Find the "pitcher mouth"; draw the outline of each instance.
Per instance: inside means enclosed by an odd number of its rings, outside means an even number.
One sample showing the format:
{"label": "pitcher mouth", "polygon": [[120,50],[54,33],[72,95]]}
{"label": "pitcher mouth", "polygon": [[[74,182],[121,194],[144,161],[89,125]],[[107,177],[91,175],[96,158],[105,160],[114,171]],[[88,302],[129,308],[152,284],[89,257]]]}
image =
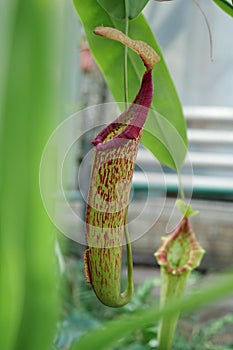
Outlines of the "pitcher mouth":
{"label": "pitcher mouth", "polygon": [[184,217],[179,225],[174,232],[167,236],[163,238],[163,243],[156,253],[154,254],[158,262],[158,264],[165,268],[167,272],[173,275],[180,275],[186,272],[189,272],[196,268],[200,264],[204,251],[203,249],[197,240],[195,234],[192,229],[189,221],[187,217]]}
{"label": "pitcher mouth", "polygon": [[130,139],[135,140],[139,137],[141,137],[141,133],[147,117],[153,96],[152,70],[149,70],[144,73],[142,80],[140,89],[137,95],[131,105],[117,118],[110,124],[101,131],[91,143],[96,147],[97,150],[104,150],[109,149],[115,147],[125,140],[129,140]]}

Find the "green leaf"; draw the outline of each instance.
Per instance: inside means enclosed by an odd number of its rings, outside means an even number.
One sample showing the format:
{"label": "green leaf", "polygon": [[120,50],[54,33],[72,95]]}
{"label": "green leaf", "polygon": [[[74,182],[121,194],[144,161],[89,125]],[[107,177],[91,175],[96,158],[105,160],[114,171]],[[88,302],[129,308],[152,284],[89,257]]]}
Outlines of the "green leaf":
{"label": "green leaf", "polygon": [[[143,40],[155,49],[160,56],[161,60],[154,69],[153,73],[154,87],[155,91],[152,103],[152,108],[159,112],[160,118],[151,113],[148,116],[143,135],[142,142],[161,162],[175,169],[180,169],[185,157],[187,144],[186,127],[180,102],[165,63],[160,49],[148,24],[144,17],[140,14],[135,20],[129,21],[129,36],[133,39]],[[95,0],[89,0],[83,1],[74,0],[75,6],[84,27],[91,51],[102,71],[105,77],[107,83],[116,101],[119,102],[124,102],[124,48],[120,43],[98,37],[93,34],[93,29],[102,24],[106,26],[114,27],[124,32],[125,20],[118,20],[109,16]],[[141,82],[141,78],[145,70],[140,58],[132,51],[128,49],[128,83],[129,101],[132,101],[136,94]],[[177,147],[177,140],[179,140],[179,151],[176,151]],[[91,8],[91,11],[87,10]]]}
{"label": "green leaf", "polygon": [[150,0],[136,0],[138,1],[132,0],[97,0],[97,1],[108,14],[113,17],[119,19],[125,19],[126,15],[125,10],[127,5],[128,19],[133,19],[137,17],[141,12],[148,2]]}
{"label": "green leaf", "polygon": [[177,207],[180,211],[185,217],[189,217],[197,215],[200,212],[198,211],[194,211],[191,206],[181,199],[179,199],[176,201],[176,205]]}
{"label": "green leaf", "polygon": [[129,14],[129,19],[133,19],[137,17],[142,11],[148,2],[150,0],[139,0],[137,1],[133,0],[129,0],[129,10],[128,8]]}
{"label": "green leaf", "polygon": [[224,0],[213,0],[222,10],[232,17],[233,17],[233,7],[228,1]]}

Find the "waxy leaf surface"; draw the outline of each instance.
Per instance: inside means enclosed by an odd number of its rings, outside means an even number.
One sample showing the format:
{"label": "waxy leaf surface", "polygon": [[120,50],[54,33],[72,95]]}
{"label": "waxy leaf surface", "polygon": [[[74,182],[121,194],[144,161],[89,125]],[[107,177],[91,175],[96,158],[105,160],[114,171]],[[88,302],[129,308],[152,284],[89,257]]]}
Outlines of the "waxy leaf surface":
{"label": "waxy leaf surface", "polygon": [[120,19],[125,19],[126,17],[126,11],[127,13],[127,17],[131,19],[133,19],[137,17],[141,12],[148,2],[150,0],[137,0],[139,1],[131,0],[97,0],[97,1],[109,15],[115,18]]}

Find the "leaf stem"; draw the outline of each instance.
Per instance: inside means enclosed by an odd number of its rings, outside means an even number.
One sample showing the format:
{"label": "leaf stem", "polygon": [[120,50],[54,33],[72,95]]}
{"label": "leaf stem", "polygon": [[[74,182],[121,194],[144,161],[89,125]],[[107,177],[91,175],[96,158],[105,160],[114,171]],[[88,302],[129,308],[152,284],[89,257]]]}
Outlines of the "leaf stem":
{"label": "leaf stem", "polygon": [[[172,301],[176,303],[180,301],[184,293],[190,273],[191,272],[187,272],[182,275],[173,275],[168,273],[164,267],[161,267],[161,302],[160,306],[162,310],[168,301],[170,302]],[[173,341],[176,328],[180,313],[180,310],[176,310],[178,311],[167,317],[163,317],[160,322],[159,326],[158,343],[158,350],[170,350],[172,346]]]}
{"label": "leaf stem", "polygon": [[182,185],[181,177],[179,171],[177,174],[178,177],[179,189],[181,199],[185,202],[185,194],[184,189]]}
{"label": "leaf stem", "polygon": [[[128,61],[127,63],[128,55],[128,48],[126,45],[124,48],[124,98],[126,107],[127,109],[128,99]],[[128,0],[125,0],[125,35],[129,36],[128,35],[129,24],[128,11]]]}

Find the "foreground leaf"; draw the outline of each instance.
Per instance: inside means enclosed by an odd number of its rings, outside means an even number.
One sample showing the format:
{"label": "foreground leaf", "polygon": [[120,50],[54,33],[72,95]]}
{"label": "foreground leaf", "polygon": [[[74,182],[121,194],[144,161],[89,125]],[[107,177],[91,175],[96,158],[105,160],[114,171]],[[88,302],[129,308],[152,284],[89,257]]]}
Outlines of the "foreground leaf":
{"label": "foreground leaf", "polygon": [[202,306],[208,303],[208,304],[222,297],[229,295],[233,292],[233,274],[231,270],[229,275],[224,278],[219,278],[217,279],[207,287],[203,288],[197,293],[188,297],[183,298],[177,302],[170,302],[165,306],[163,310],[159,310],[157,306],[153,306],[146,310],[134,313],[131,315],[118,318],[118,319],[107,322],[103,327],[90,331],[84,336],[80,340],[78,343],[73,345],[71,349],[74,350],[93,350],[93,339],[96,348],[103,349],[110,349],[118,340],[139,329],[143,329],[145,327],[158,321],[163,315],[168,317],[180,310],[183,312],[188,312],[192,310],[196,310]]}
{"label": "foreground leaf", "polygon": [[[30,350],[47,350],[51,347],[51,343],[54,332],[58,306],[55,280],[54,251],[51,234],[52,226],[42,204],[39,187],[39,168],[42,151],[50,133],[57,114],[57,101],[55,97],[58,85],[54,68],[59,66],[58,43],[57,32],[60,26],[58,22],[61,5],[54,1],[42,2],[35,0],[13,1],[1,2],[0,9],[1,46],[0,61],[0,174],[0,309],[0,350]],[[53,171],[52,158],[46,173],[49,186],[54,183]],[[47,187],[52,191],[52,187]]]}

